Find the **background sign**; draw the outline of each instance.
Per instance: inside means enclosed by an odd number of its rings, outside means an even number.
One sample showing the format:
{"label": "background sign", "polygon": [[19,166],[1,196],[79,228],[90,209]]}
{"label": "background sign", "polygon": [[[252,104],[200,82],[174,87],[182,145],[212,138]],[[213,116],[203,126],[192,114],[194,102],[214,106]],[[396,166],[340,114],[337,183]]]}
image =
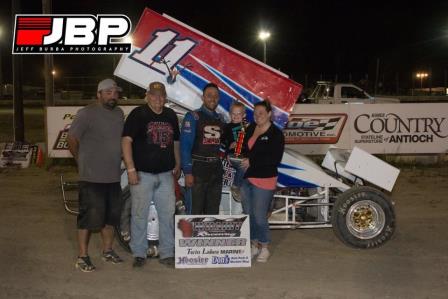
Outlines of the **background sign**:
{"label": "background sign", "polygon": [[37,145],[30,144],[18,142],[12,142],[10,143],[5,143],[3,148],[0,152],[0,168],[13,167],[22,168],[28,168],[31,162],[36,162],[38,147]]}
{"label": "background sign", "polygon": [[[325,154],[329,146],[333,144],[340,148],[351,149],[356,146],[372,154],[402,154],[425,153],[443,153],[448,151],[448,103],[418,103],[414,104],[353,104],[331,105],[299,105],[295,110],[301,114],[291,114],[290,121],[284,131],[287,147],[294,149],[304,154]],[[347,121],[342,121],[346,115]]]}
{"label": "background sign", "polygon": [[[68,131],[79,109],[83,108],[83,106],[60,106],[56,107],[46,107],[47,135],[47,156],[50,158],[68,158],[72,157],[71,153],[69,152],[67,140]],[[137,106],[120,106],[126,116]]]}
{"label": "background sign", "polygon": [[175,268],[213,268],[236,267],[251,267],[251,262],[250,238],[249,227],[249,216],[245,215],[234,215],[230,216],[220,215],[175,215]]}
{"label": "background sign", "polygon": [[[356,146],[372,154],[412,154],[416,153],[427,154],[448,152],[448,103],[428,103],[424,104],[349,104],[319,105],[309,104],[297,105],[294,113],[290,115],[290,121],[283,131],[285,136],[286,146],[303,154],[325,154],[330,145],[335,145],[340,148],[351,149]],[[66,140],[68,129],[80,106],[60,107],[46,107],[47,125],[48,157],[55,158],[71,157]],[[127,116],[136,106],[121,106]],[[225,181],[232,181],[232,173],[227,172]],[[181,118],[179,112],[177,117]]]}

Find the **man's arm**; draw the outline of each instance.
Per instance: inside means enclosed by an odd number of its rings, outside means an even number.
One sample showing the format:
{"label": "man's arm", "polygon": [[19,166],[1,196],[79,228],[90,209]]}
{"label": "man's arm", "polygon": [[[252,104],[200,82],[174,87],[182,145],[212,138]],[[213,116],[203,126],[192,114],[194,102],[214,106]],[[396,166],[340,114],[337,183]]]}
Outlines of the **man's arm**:
{"label": "man's arm", "polygon": [[180,142],[178,141],[174,141],[174,149],[175,163],[175,167],[173,171],[174,175],[177,180],[180,176],[181,163],[180,152]]}
{"label": "man's arm", "polygon": [[78,161],[79,143],[78,139],[70,134],[68,134],[67,140],[70,153],[71,153],[76,161]]}
{"label": "man's arm", "polygon": [[88,115],[84,108],[78,111],[74,120],[70,126],[68,133],[67,139],[70,152],[73,156],[77,163],[78,161],[80,140],[85,133],[89,128],[89,122]]}
{"label": "man's arm", "polygon": [[194,181],[192,174],[192,157],[191,157],[196,131],[196,121],[192,113],[188,112],[185,116],[182,126],[180,137],[180,153],[182,169],[185,175],[185,183],[186,187],[193,187]]}
{"label": "man's arm", "polygon": [[182,168],[185,174],[192,174],[192,159],[191,155],[195,139],[196,129],[196,121],[193,115],[190,112],[186,114],[182,125],[180,137],[180,150],[181,162]]}
{"label": "man's arm", "polygon": [[181,165],[180,148],[180,144],[179,140],[180,138],[180,134],[179,121],[176,114],[174,110],[170,109],[171,113],[172,113],[173,121],[172,125],[174,130],[173,135],[174,142],[173,142],[175,162],[175,166],[173,170],[173,174],[174,174],[176,180],[179,179],[181,172]]}
{"label": "man's arm", "polygon": [[129,136],[124,136],[121,143],[122,147],[123,156],[123,160],[127,170],[129,184],[133,185],[138,184],[139,180],[137,172],[134,163],[132,155],[132,145],[133,139]]}

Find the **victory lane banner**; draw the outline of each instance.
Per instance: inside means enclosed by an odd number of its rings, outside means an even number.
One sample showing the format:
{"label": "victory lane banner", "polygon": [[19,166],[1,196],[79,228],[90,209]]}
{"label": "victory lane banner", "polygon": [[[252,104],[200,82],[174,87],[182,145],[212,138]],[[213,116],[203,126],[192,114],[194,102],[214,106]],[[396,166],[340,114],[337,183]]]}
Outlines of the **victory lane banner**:
{"label": "victory lane banner", "polygon": [[251,267],[251,252],[250,247],[249,216],[245,215],[175,215],[175,268],[220,268],[243,267]]}

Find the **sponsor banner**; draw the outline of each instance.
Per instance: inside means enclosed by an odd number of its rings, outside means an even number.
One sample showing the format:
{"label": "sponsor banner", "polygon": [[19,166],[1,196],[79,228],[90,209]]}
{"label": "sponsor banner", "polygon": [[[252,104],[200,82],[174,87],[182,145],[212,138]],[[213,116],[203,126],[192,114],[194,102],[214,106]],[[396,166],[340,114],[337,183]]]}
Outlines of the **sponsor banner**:
{"label": "sponsor banner", "polygon": [[220,215],[175,215],[175,268],[217,268],[240,267],[251,267],[251,262],[249,223],[249,216],[245,215],[234,215],[230,216]]}
{"label": "sponsor banner", "polygon": [[[340,148],[350,149],[357,146],[373,154],[443,153],[448,151],[448,103],[427,103],[425,104],[385,104],[297,105],[296,113],[292,114],[284,132],[287,147],[298,151],[303,154],[325,154],[330,145],[335,145]],[[47,107],[47,127],[48,157],[55,158],[62,158],[71,157],[66,140],[69,127],[81,106],[61,107]],[[229,185],[233,178],[232,168],[225,165],[226,173],[224,180],[225,185]],[[121,106],[126,116],[136,106]],[[180,120],[183,112],[177,112]]]}
{"label": "sponsor banner", "polygon": [[285,142],[292,144],[325,143],[334,144],[338,142],[343,130],[347,118],[347,114],[332,114],[291,114],[288,122],[284,130]]}
{"label": "sponsor banner", "polygon": [[[68,158],[73,157],[69,151],[67,137],[69,128],[79,109],[83,108],[83,106],[59,106],[57,107],[47,107],[46,110],[47,132],[47,144],[48,150],[46,155],[50,158]],[[126,117],[130,112],[130,111],[137,106],[120,106]]]}
{"label": "sponsor banner", "polygon": [[201,97],[203,87],[209,82],[215,82],[220,88],[220,102],[218,110],[228,117],[227,112],[232,102],[237,100],[245,104],[249,121],[252,117],[254,104],[264,99],[269,99],[273,105],[274,122],[282,128],[287,121],[289,113],[302,90],[302,86],[291,80],[284,74],[168,16],[159,14],[149,9],[145,9],[133,34],[133,48],[130,54],[123,55],[115,71],[115,75],[146,89],[151,81],[162,81],[166,86],[168,97],[173,102],[190,110],[198,109],[202,103]]}
{"label": "sponsor banner", "polygon": [[448,151],[448,104],[386,104],[384,105],[367,105],[369,109],[364,109],[358,105],[351,106],[351,121],[350,132],[353,149],[354,145],[373,153],[440,153]]}
{"label": "sponsor banner", "polygon": [[296,108],[301,114],[293,113],[284,131],[287,147],[298,151],[304,154],[325,154],[330,145],[335,145],[340,148],[351,149],[356,146],[372,154],[393,154],[442,153],[448,151],[448,103],[417,103],[415,104],[370,104],[314,105],[301,105]]}

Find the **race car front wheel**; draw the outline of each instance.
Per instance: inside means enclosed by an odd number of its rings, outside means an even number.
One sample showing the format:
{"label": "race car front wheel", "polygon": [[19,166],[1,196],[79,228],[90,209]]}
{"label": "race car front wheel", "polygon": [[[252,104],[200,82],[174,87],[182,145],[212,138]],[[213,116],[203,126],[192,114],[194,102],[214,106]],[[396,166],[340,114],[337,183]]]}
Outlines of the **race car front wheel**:
{"label": "race car front wheel", "polygon": [[388,241],[392,236],[395,230],[395,214],[392,201],[382,192],[374,188],[366,186],[354,187],[339,195],[332,210],[331,218],[333,229],[337,237],[348,246],[365,249],[379,247]]}

